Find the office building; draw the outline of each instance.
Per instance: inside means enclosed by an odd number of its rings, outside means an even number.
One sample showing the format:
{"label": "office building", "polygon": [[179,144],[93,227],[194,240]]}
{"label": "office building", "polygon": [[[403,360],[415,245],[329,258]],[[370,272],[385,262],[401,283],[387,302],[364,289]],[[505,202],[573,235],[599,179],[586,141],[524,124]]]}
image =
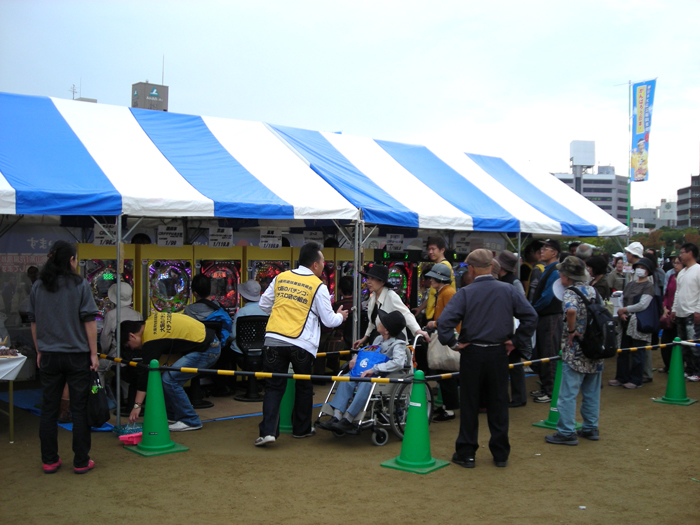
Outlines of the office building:
{"label": "office building", "polygon": [[[626,224],[627,220],[627,210],[629,194],[628,177],[616,174],[614,166],[598,166],[597,173],[588,173],[589,169],[583,170],[581,174],[580,191],[582,195],[605,211],[613,217]],[[572,188],[576,189],[575,176],[571,173],[553,173],[557,178]]]}
{"label": "office building", "polygon": [[691,227],[700,228],[700,175],[691,175],[691,185],[687,187],[677,190],[677,226],[679,229]]}
{"label": "office building", "polygon": [[168,98],[169,90],[168,86],[151,84],[147,82],[141,82],[132,85],[132,100],[131,107],[147,109],[159,111],[168,111]]}

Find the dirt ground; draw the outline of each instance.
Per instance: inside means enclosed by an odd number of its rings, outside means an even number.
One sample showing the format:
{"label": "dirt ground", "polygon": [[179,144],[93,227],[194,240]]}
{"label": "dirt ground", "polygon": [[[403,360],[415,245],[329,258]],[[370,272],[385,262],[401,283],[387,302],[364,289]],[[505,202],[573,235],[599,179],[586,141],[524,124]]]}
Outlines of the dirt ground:
{"label": "dirt ground", "polygon": [[[97,468],[86,475],[76,477],[71,470],[70,432],[59,429],[59,445],[65,464],[55,475],[42,474],[38,435],[39,418],[21,410],[16,413],[16,442],[10,446],[7,418],[0,415],[0,475],[5,483],[0,493],[0,522],[10,524],[145,523],[331,523],[350,520],[371,523],[433,523],[606,524],[610,523],[661,524],[700,523],[700,403],[687,407],[653,403],[651,398],[664,395],[667,375],[656,374],[654,382],[634,391],[605,386],[602,395],[599,442],[583,440],[575,448],[545,444],[546,431],[530,424],[547,417],[549,406],[534,404],[511,410],[510,427],[512,451],[507,469],[495,468],[487,448],[488,432],[485,415],[480,415],[480,447],[475,470],[452,465],[424,476],[379,467],[381,462],[399,455],[402,444],[392,435],[387,446],[372,446],[370,433],[340,438],[322,430],[313,438],[297,440],[286,434],[267,448],[253,447],[259,416],[206,423],[201,431],[172,434],[173,440],[191,448],[188,452],[147,458],[125,451],[113,433],[93,433],[91,454]],[[430,425],[432,457],[450,460],[458,424],[452,421]],[[687,384],[689,398],[700,398],[700,382]],[[614,363],[608,363],[604,382],[614,374]],[[528,378],[528,389],[536,389],[535,378]],[[655,366],[661,366],[659,354],[655,354]]]}

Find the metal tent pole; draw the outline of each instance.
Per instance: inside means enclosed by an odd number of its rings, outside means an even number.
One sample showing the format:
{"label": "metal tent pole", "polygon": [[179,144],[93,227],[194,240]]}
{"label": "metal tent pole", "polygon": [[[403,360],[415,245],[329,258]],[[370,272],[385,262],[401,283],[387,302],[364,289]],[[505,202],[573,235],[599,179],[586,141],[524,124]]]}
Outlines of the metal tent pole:
{"label": "metal tent pole", "polygon": [[355,221],[354,230],[354,267],[355,269],[353,279],[353,341],[359,340],[360,336],[361,306],[361,277],[360,272],[362,269],[362,242],[364,226],[364,222],[361,218],[361,209],[360,212],[360,218]]}
{"label": "metal tent pole", "polygon": [[[121,311],[121,278],[123,272],[122,255],[122,214],[117,217],[117,237],[116,242],[117,254],[117,293],[116,332],[115,330],[117,353],[117,357],[121,357],[121,339],[120,335]],[[117,407],[116,421],[118,427],[121,423],[121,365],[117,363],[116,370],[116,400]],[[104,351],[109,349],[102,349]]]}

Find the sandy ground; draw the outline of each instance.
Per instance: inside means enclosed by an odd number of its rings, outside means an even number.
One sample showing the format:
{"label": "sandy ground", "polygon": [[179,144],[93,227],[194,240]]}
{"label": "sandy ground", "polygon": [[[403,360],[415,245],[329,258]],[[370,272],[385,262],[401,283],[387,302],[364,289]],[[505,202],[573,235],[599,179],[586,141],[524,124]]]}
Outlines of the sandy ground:
{"label": "sandy ground", "polygon": [[[475,470],[452,465],[424,476],[379,467],[381,462],[399,455],[402,444],[392,435],[384,448],[371,445],[371,433],[338,438],[322,430],[313,438],[297,440],[286,434],[268,448],[253,447],[259,416],[206,423],[201,431],[172,434],[172,439],[189,447],[189,452],[146,458],[125,451],[113,433],[93,433],[92,455],[98,466],[83,477],[71,473],[70,431],[59,430],[59,445],[65,464],[56,475],[44,475],[41,469],[38,434],[39,418],[21,410],[16,413],[16,442],[10,446],[7,418],[0,416],[0,475],[5,482],[0,493],[0,522],[10,524],[143,523],[332,523],[341,521],[427,523],[681,524],[700,523],[700,403],[687,407],[658,404],[650,400],[665,393],[667,375],[656,374],[654,382],[634,391],[608,387],[603,388],[599,442],[581,440],[577,447],[555,446],[544,443],[546,431],[530,424],[548,416],[548,405],[533,404],[511,410],[510,433],[512,452],[507,469],[495,468],[487,448],[488,432],[485,415],[481,415],[480,444]],[[432,456],[450,460],[457,431],[457,421],[430,425]],[[700,398],[700,383],[686,384],[690,398]],[[612,377],[615,363],[608,364],[604,381]],[[535,378],[529,378],[528,387],[535,389]],[[660,366],[660,356],[655,354],[655,365]]]}

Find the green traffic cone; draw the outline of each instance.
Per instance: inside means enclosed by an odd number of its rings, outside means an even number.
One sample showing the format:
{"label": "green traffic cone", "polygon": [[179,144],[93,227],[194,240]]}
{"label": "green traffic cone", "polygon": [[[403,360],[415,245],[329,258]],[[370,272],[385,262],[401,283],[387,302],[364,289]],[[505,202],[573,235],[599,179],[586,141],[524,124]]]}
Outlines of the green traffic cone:
{"label": "green traffic cone", "polygon": [[674,344],[671,357],[671,361],[668,373],[668,380],[667,384],[666,395],[661,398],[654,399],[654,402],[687,406],[697,402],[697,399],[691,399],[687,397],[686,387],[683,366],[681,340],[677,336],[674,340]]}
{"label": "green traffic cone", "polygon": [[279,428],[279,432],[289,434],[293,433],[292,414],[294,409],[295,397],[295,389],[296,379],[288,379],[285,392],[280,405]]}
{"label": "green traffic cone", "polygon": [[421,370],[415,372],[404,435],[400,456],[384,462],[380,466],[414,473],[425,474],[449,465],[449,461],[439,460],[431,457],[428,421],[425,375]]}
{"label": "green traffic cone", "polygon": [[126,449],[143,456],[153,456],[186,451],[187,447],[173,442],[170,438],[162,384],[158,361],[154,359],[150,363],[150,368],[148,378],[147,393],[148,403],[146,404],[142,434],[142,440],[137,446],[125,446]]}
{"label": "green traffic cone", "polygon": [[[562,376],[562,360],[558,359],[556,366],[555,378],[548,418],[532,424],[532,426],[550,429],[556,429],[559,418],[559,414],[557,406]],[[576,423],[574,428],[578,429],[582,428],[582,423]],[[547,365],[550,363],[541,363],[540,366]],[[561,357],[562,353],[560,350],[559,354]]]}

